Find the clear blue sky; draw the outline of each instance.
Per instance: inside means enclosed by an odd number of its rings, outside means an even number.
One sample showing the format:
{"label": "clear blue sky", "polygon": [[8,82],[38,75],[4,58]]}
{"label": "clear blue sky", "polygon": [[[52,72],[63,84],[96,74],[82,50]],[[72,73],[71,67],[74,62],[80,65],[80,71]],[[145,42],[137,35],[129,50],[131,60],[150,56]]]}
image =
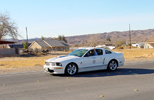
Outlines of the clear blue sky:
{"label": "clear blue sky", "polygon": [[154,0],[0,0],[0,13],[5,13],[6,11],[9,12],[11,19],[16,22],[17,26],[18,26],[19,32],[23,37],[24,38],[21,39],[26,38],[26,34],[25,27],[29,28],[28,29],[29,38],[33,38],[37,37],[40,38],[41,36],[48,37],[56,37],[59,35],[69,36],[89,34],[97,33],[101,33],[115,31],[128,31],[129,27],[129,23],[131,26],[131,30],[135,30],[154,29]]}

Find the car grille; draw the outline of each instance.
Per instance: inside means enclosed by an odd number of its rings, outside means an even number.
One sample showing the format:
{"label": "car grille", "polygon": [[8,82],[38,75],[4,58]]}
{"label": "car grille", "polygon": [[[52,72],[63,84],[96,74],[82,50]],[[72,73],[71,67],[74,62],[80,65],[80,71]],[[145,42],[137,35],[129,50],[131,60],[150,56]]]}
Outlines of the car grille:
{"label": "car grille", "polygon": [[54,71],[55,70],[50,70],[48,67],[48,72],[53,73]]}
{"label": "car grille", "polygon": [[55,63],[53,62],[45,62],[46,66],[55,66]]}

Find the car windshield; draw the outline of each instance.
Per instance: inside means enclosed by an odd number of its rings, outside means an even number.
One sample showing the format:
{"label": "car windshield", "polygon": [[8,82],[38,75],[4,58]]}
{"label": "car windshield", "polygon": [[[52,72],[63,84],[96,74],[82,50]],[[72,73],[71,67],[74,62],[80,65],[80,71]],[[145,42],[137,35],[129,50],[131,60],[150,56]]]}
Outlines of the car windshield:
{"label": "car windshield", "polygon": [[78,49],[76,50],[75,50],[69,54],[67,55],[72,55],[80,57],[81,57],[89,50],[83,49]]}

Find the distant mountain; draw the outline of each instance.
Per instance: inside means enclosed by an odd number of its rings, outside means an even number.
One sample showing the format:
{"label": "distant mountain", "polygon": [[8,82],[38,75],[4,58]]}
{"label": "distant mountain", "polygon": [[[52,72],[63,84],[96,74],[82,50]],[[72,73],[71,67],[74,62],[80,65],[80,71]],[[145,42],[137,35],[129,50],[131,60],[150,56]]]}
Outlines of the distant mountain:
{"label": "distant mountain", "polygon": [[150,39],[145,42],[154,42],[154,37]]}
{"label": "distant mountain", "polygon": [[[89,34],[85,35],[73,36],[66,37],[66,38],[68,42],[68,44],[72,45],[76,46],[74,45],[83,46],[91,46],[91,44],[95,43],[95,45],[100,44],[111,43],[115,44],[118,41],[124,41],[129,42],[129,31],[120,32],[118,31],[113,31],[115,32],[103,33]],[[154,38],[154,29],[149,29],[147,30],[132,30],[131,33],[131,37],[132,43],[140,42],[144,42],[152,38],[153,36]],[[111,42],[110,42],[105,39],[110,38]]]}
{"label": "distant mountain", "polygon": [[[121,32],[117,31],[112,31],[114,32],[102,33],[90,34],[84,35],[72,36],[66,37],[67,40],[69,45],[74,46],[92,46],[100,44],[115,44],[119,41],[122,41],[129,42],[129,31],[125,31]],[[154,38],[154,29],[150,29],[146,30],[132,30],[131,33],[131,37],[132,43],[143,42],[149,41],[153,41],[154,40],[153,36]],[[32,42],[37,40],[41,40],[41,38],[30,38],[32,39],[28,39],[29,43],[33,43]],[[19,42],[16,43],[18,44],[24,43],[24,41],[28,41],[26,39],[22,40],[15,40]],[[110,38],[111,41],[107,41],[107,38]],[[50,37],[48,38],[44,38],[46,39],[50,39]],[[9,38],[8,40],[10,40]],[[152,40],[149,40],[150,39]]]}

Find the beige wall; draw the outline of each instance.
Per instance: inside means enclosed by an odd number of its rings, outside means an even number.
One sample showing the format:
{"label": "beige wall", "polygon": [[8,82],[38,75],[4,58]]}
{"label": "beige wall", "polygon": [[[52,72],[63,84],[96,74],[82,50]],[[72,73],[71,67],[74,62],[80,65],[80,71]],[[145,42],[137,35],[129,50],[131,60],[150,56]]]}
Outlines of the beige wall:
{"label": "beige wall", "polygon": [[1,44],[0,47],[0,49],[9,48],[11,48],[6,44]]}
{"label": "beige wall", "polygon": [[34,44],[33,44],[28,48],[35,50],[37,48],[38,49],[42,49],[40,45],[38,45],[35,41]]}
{"label": "beige wall", "polygon": [[54,50],[55,51],[63,51],[67,50],[68,51],[69,50],[69,46],[55,47],[45,47],[47,48],[43,47],[43,48],[35,42],[32,44],[30,44],[32,45],[28,48],[31,49],[35,50],[37,48],[39,50],[46,49],[44,50],[48,49],[50,51]]}
{"label": "beige wall", "polygon": [[148,43],[146,43],[144,47],[145,48],[154,48]]}
{"label": "beige wall", "polygon": [[54,47],[49,50],[63,51],[67,50],[68,52],[69,48],[68,46],[66,47]]}

